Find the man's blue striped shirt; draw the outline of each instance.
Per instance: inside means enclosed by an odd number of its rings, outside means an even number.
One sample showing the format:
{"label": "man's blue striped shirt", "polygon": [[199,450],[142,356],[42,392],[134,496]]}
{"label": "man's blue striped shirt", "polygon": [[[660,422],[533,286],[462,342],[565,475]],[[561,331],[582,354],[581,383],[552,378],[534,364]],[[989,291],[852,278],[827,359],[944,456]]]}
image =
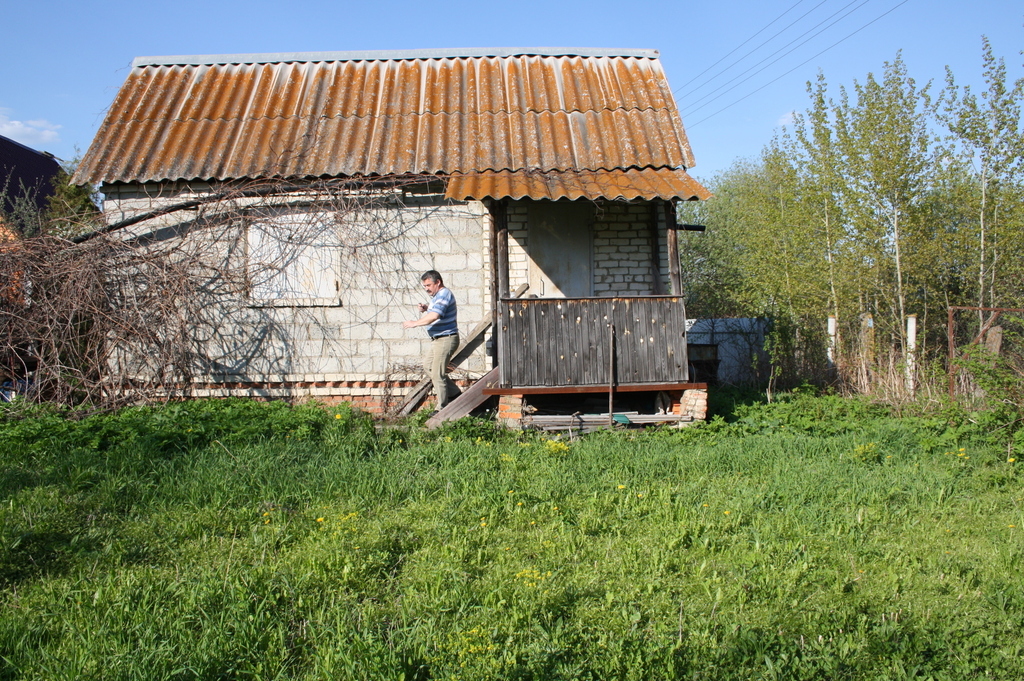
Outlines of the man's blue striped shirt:
{"label": "man's blue striped shirt", "polygon": [[432,298],[427,311],[439,314],[439,319],[427,326],[427,331],[431,338],[435,338],[450,335],[457,332],[457,307],[455,297],[447,287],[442,287]]}

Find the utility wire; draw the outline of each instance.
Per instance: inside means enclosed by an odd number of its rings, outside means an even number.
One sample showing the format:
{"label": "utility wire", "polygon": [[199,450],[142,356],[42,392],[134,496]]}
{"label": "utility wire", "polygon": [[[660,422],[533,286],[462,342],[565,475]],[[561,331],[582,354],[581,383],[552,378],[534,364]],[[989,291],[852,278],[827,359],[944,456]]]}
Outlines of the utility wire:
{"label": "utility wire", "polygon": [[[726,72],[734,66],[739,63],[783,33],[817,9],[829,0],[823,0],[779,31],[752,49],[720,71],[685,93],[679,96],[684,98],[703,87],[709,82]],[[720,59],[707,69],[686,84],[685,84],[673,92],[677,92],[694,80],[713,68],[722,61],[742,47],[754,37],[765,30],[781,17],[786,14],[784,13],[749,39]],[[795,5],[785,12],[787,13],[797,5]]]}
{"label": "utility wire", "polygon": [[[765,61],[785,50],[812,31],[859,1],[853,0],[849,3],[827,17],[810,29],[766,57],[758,64],[752,66],[690,104],[685,114],[692,114],[723,96],[751,78],[760,73],[795,51],[819,35],[849,16],[871,0],[859,0],[860,4],[833,21],[822,29],[811,35],[772,61],[767,63]],[[750,75],[717,96],[713,97],[704,104],[694,107],[698,103],[705,100],[742,77],[749,73]],[[758,69],[751,73],[759,64],[764,64]]]}
{"label": "utility wire", "polygon": [[[714,63],[672,92],[677,92],[702,76],[759,35],[791,11],[804,2],[804,0],[797,0],[797,2],[769,23],[763,27]],[[823,0],[815,9],[827,0]]]}
{"label": "utility wire", "polygon": [[769,82],[719,110],[695,123],[687,126],[690,129],[710,119],[753,95],[825,53],[889,14],[910,0],[903,0],[895,6],[828,47]]}

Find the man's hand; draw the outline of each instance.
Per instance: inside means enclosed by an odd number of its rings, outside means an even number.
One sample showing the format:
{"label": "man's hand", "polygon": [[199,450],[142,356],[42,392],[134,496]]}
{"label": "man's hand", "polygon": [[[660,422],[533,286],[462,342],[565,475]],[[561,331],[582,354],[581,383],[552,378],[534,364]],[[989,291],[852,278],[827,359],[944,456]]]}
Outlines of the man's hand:
{"label": "man's hand", "polygon": [[419,303],[418,305],[419,311],[420,313],[424,313],[426,312],[428,308],[427,304],[423,303]]}

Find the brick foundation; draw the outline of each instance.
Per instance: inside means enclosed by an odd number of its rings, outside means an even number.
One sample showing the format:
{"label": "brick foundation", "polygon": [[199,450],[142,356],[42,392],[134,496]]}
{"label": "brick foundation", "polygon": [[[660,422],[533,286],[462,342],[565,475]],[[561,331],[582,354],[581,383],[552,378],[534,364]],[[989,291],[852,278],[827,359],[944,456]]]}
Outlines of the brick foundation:
{"label": "brick foundation", "polygon": [[[246,397],[258,399],[282,399],[299,401],[312,400],[329,405],[347,403],[360,410],[375,415],[383,415],[402,404],[407,393],[419,382],[409,380],[405,381],[327,381],[195,383],[183,391],[185,397],[199,398],[214,397]],[[436,399],[431,393],[421,404],[420,409],[435,409]],[[468,380],[453,380],[463,390],[474,382]]]}
{"label": "brick foundation", "polygon": [[691,389],[683,391],[682,395],[679,399],[673,406],[673,413],[683,415],[690,415],[694,421],[702,421],[706,420],[707,414],[707,389]]}
{"label": "brick foundation", "polygon": [[517,429],[522,427],[522,418],[525,401],[523,395],[501,395],[499,399],[497,415],[496,417],[498,424],[511,428]]}

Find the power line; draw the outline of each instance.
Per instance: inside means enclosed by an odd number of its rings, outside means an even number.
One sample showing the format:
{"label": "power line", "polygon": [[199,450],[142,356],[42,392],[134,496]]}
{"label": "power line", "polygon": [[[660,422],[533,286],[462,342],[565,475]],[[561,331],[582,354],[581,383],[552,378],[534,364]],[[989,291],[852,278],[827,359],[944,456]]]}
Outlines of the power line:
{"label": "power line", "polygon": [[[768,68],[795,51],[819,35],[849,16],[871,0],[853,0],[821,21],[810,29],[766,57],[760,62],[752,66],[710,92],[688,105],[689,109],[684,113],[694,113],[723,96],[751,78]],[[834,21],[808,37],[791,49],[772,61],[767,63],[765,61],[785,50],[812,31],[859,1],[861,3]],[[712,98],[704,104],[695,108],[694,106],[749,73],[749,76],[719,95]],[[757,71],[749,72],[763,64]]]}
{"label": "power line", "polygon": [[[677,92],[702,76],[734,53],[752,40],[802,3],[805,0],[797,0],[797,2],[773,20],[749,37],[743,42],[729,52],[714,63],[682,85],[674,90],[673,93]],[[811,10],[812,11],[828,0],[824,0]],[[806,16],[806,14],[800,17]]]}
{"label": "power line", "polygon": [[[829,0],[822,0],[819,3],[772,36],[755,47],[720,71],[716,74],[680,96],[680,98],[685,98],[690,94],[698,90],[716,77],[720,76],[758,50],[765,45],[770,42],[817,9]],[[756,33],[749,39],[720,59],[717,62],[690,81],[691,82],[705,73],[742,47],[754,37],[769,27],[785,14],[785,13]],[[688,84],[687,83],[673,92],[677,92]],[[795,5],[785,12],[787,13],[797,5]]]}
{"label": "power line", "polygon": [[687,126],[690,129],[710,119],[753,95],[825,53],[858,33],[908,2],[910,0],[903,0],[890,9],[846,36],[813,56],[760,87],[703,119]]}

